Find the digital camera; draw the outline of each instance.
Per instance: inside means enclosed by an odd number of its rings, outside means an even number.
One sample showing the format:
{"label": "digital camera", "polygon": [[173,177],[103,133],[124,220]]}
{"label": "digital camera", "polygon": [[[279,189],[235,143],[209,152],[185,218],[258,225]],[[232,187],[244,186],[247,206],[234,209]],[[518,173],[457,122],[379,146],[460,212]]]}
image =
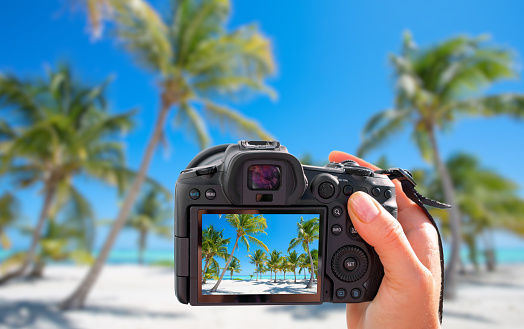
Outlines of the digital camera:
{"label": "digital camera", "polygon": [[349,303],[371,301],[376,295],[384,274],[383,267],[375,250],[362,239],[354,228],[346,208],[348,197],[357,190],[368,193],[396,218],[397,210],[394,185],[388,176],[377,173],[352,161],[328,164],[324,167],[304,165],[277,141],[241,141],[236,144],[221,145],[204,150],[196,156],[178,178],[175,189],[175,284],[176,296],[181,303],[196,305],[285,304],[319,304],[323,302]]}

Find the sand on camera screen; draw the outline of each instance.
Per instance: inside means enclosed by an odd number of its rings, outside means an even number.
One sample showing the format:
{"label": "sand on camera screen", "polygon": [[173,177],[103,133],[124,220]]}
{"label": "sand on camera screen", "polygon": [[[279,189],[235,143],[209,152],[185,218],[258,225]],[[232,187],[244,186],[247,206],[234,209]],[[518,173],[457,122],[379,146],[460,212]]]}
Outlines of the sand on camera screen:
{"label": "sand on camera screen", "polygon": [[262,214],[254,213],[202,213],[202,252],[200,274],[203,295],[248,295],[271,294],[316,294],[319,251],[319,214],[305,213],[275,213]]}

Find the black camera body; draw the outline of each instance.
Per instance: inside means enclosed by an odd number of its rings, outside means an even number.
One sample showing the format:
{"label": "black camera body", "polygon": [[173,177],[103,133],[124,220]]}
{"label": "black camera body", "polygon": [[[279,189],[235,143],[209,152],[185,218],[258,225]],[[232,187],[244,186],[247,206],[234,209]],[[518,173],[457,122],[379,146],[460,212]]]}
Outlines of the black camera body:
{"label": "black camera body", "polygon": [[[376,173],[351,161],[329,164],[324,167],[303,165],[278,142],[241,141],[236,144],[224,145],[208,149],[200,153],[179,176],[175,189],[175,284],[176,296],[181,303],[197,305],[280,304],[319,304],[323,302],[349,303],[371,301],[375,297],[384,275],[383,267],[375,250],[362,239],[353,227],[346,208],[348,197],[357,190],[368,193],[396,218],[397,210],[394,185],[386,175]],[[281,270],[270,266],[271,248],[283,248],[282,254],[299,251],[304,260],[304,279],[296,279],[297,268],[287,267],[288,279],[282,280]],[[229,238],[223,258],[209,256],[207,237],[202,236],[210,226]],[[248,274],[234,279],[230,263],[235,257]],[[252,265],[254,248],[260,248],[267,255],[265,263]],[[243,221],[258,221],[261,226],[256,229],[241,228]],[[214,261],[216,262],[214,279],[204,279]],[[289,258],[280,256],[281,264],[290,264]],[[263,271],[271,271],[271,277],[264,279]],[[316,267],[313,256],[315,247],[318,255]],[[242,244],[244,233],[247,243]]]}

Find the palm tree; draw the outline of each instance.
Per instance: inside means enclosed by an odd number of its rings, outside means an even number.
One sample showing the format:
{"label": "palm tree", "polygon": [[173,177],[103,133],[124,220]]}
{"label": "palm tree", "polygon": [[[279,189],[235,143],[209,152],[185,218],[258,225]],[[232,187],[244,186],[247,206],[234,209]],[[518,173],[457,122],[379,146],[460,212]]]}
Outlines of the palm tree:
{"label": "palm tree", "polygon": [[308,220],[304,221],[303,217],[301,217],[300,222],[297,223],[297,230],[298,236],[290,241],[288,252],[295,248],[299,245],[301,245],[308,255],[309,257],[311,272],[311,276],[309,282],[305,288],[307,289],[312,287],[313,282],[314,268],[314,264],[312,256],[309,247],[310,244],[319,239],[319,218],[312,218]]}
{"label": "palm tree", "polygon": [[35,80],[23,81],[14,76],[4,76],[0,78],[0,96],[1,110],[14,112],[14,123],[21,124],[12,130],[13,134],[10,139],[2,144],[0,174],[7,173],[17,186],[26,187],[41,183],[44,199],[31,240],[31,245],[21,266],[16,270],[0,278],[0,284],[23,274],[34,261],[41,233],[54,203],[60,204],[64,200],[81,195],[74,185],[74,177],[92,177],[104,182],[117,184],[121,193],[130,173],[125,167],[122,146],[114,137],[116,133],[123,132],[131,127],[131,112],[111,116],[106,111],[106,102],[104,94],[106,83],[92,87],[87,87],[75,81],[68,66],[62,66],[58,70],[49,72],[47,80]]}
{"label": "palm tree", "polygon": [[[486,45],[487,37],[470,38],[464,36],[454,37],[428,49],[421,49],[416,47],[409,33],[405,33],[401,54],[390,56],[396,82],[396,95],[394,108],[376,114],[368,122],[363,131],[365,137],[358,152],[360,156],[384,142],[392,134],[411,126],[411,136],[416,143],[424,159],[435,164],[440,176],[446,203],[456,205],[457,201],[453,184],[448,171],[441,158],[436,137],[438,131],[449,129],[456,118],[466,116],[480,116],[507,115],[520,118],[524,115],[524,96],[518,94],[478,95],[481,90],[500,80],[514,78],[517,74],[513,53],[507,49]],[[458,207],[449,209],[452,237],[451,256],[446,268],[445,287],[445,296],[452,299],[455,295],[457,267],[461,242],[461,218]]]}
{"label": "palm tree", "polygon": [[[262,265],[267,261],[267,257],[266,253],[262,250],[261,249],[257,249],[253,254],[249,254],[248,256],[250,259],[250,263],[255,265],[256,268],[258,268]],[[257,274],[256,281],[258,281],[258,272]]]}
{"label": "palm tree", "polygon": [[230,271],[230,280],[233,280],[233,272],[238,273],[242,272],[241,271],[241,267],[240,262],[238,258],[234,257],[227,268],[228,271]]}
{"label": "palm tree", "polygon": [[[223,236],[223,231],[225,230],[218,231],[211,225],[202,231],[202,258],[205,263],[203,270],[205,274],[210,263],[211,264],[218,268],[219,264],[213,257],[218,257],[224,259],[224,260],[228,259],[229,255],[227,250],[227,246],[230,242],[230,238],[224,239]],[[203,275],[203,283],[206,283],[206,279]]]}
{"label": "palm tree", "polygon": [[275,250],[273,250],[269,256],[269,258],[266,263],[268,267],[271,272],[272,275],[273,271],[275,274],[274,281],[276,284],[276,274],[279,269],[282,260],[281,257],[282,252]]}
{"label": "palm tree", "polygon": [[300,271],[299,269],[299,274],[303,272],[302,271],[304,272],[304,279],[306,279],[306,270],[309,266],[310,269],[310,263],[308,255],[309,254],[303,253],[299,255],[299,265]]}
{"label": "palm tree", "polygon": [[203,275],[203,282],[204,284],[207,280],[214,279],[218,279],[219,270],[218,263],[212,263],[211,265],[207,267]]}
{"label": "palm tree", "polygon": [[138,243],[139,251],[138,260],[139,264],[143,264],[143,254],[147,244],[147,238],[148,234],[153,233],[168,238],[172,238],[173,227],[166,222],[173,220],[172,219],[172,210],[165,206],[171,198],[170,193],[166,193],[154,187],[150,187],[145,193],[135,206],[135,210],[126,224],[127,226],[137,230],[139,235],[138,238]]}
{"label": "palm tree", "polygon": [[288,253],[290,254],[286,257],[286,261],[289,266],[289,269],[293,272],[294,276],[294,283],[296,283],[296,268],[299,267],[300,263],[300,257],[298,253],[294,250],[291,252]]}
{"label": "palm tree", "polygon": [[[469,259],[477,268],[478,264],[478,240],[483,237],[485,249],[487,270],[492,271],[495,267],[495,250],[493,232],[497,229],[509,230],[524,237],[524,221],[521,216],[524,211],[524,200],[518,196],[518,186],[511,180],[489,169],[483,168],[475,157],[460,152],[447,160],[446,165],[449,169],[451,178],[456,190],[457,200],[462,216],[462,221],[464,228],[462,237],[469,249]],[[421,181],[426,182],[427,189],[423,191],[430,197],[441,198],[444,192],[437,183],[439,178],[427,172],[418,170],[415,173]],[[434,209],[433,213],[442,220],[443,234],[449,234],[450,229],[449,213]]]}
{"label": "palm tree", "polygon": [[201,109],[221,123],[250,136],[262,139],[272,139],[255,121],[247,119],[237,112],[227,107],[217,104],[215,100],[221,100],[249,92],[273,93],[264,83],[266,77],[275,72],[270,42],[258,32],[256,26],[242,27],[230,32],[225,27],[230,14],[230,5],[228,0],[182,0],[174,2],[173,10],[164,15],[164,20],[145,0],[106,0],[113,12],[114,33],[126,50],[131,53],[139,65],[154,73],[160,87],[159,94],[160,109],[137,176],[125,200],[97,259],[73,294],[60,304],[62,309],[82,308],[87,296],[97,279],[119,232],[124,224],[141,187],[156,147],[164,135],[163,131],[170,109],[177,108],[175,122],[185,125],[190,132],[195,134],[202,148],[208,144],[209,138],[205,122],[197,109]]}
{"label": "palm tree", "polygon": [[254,237],[253,235],[266,234],[265,230],[267,227],[266,219],[262,215],[244,214],[226,214],[226,220],[236,231],[236,239],[230,255],[221,275],[215,286],[210,289],[210,292],[215,292],[220,284],[225,272],[233,258],[234,251],[237,249],[239,241],[246,246],[248,253],[250,246],[250,242],[263,248],[268,251],[267,246],[260,240]]}
{"label": "palm tree", "polygon": [[5,231],[7,227],[11,225],[17,219],[19,211],[19,206],[18,201],[12,193],[6,192],[0,197],[0,247],[3,249],[10,249],[11,243]]}
{"label": "palm tree", "polygon": [[313,249],[312,251],[311,249],[311,254],[313,261],[313,265],[315,277],[316,279],[318,275],[318,249]]}

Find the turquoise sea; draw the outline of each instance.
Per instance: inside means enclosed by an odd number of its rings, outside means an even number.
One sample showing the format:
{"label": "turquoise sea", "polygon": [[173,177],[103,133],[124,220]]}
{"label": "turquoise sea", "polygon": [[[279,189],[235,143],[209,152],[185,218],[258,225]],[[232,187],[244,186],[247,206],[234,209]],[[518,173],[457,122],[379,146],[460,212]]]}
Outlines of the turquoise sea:
{"label": "turquoise sea", "polygon": [[[524,248],[500,248],[496,250],[496,257],[499,264],[509,264],[520,263],[524,264]],[[115,250],[111,252],[108,262],[111,264],[133,264],[137,263],[138,253],[136,250],[131,250],[124,249],[120,250]],[[164,263],[173,262],[174,260],[173,250],[149,250],[144,253],[144,259],[145,263],[152,264],[161,262]],[[4,250],[0,250],[0,263],[16,251],[11,250],[9,251]],[[467,263],[467,252],[463,251],[463,258]],[[483,258],[480,254],[480,261],[483,262]],[[66,264],[69,262],[62,262],[62,264]]]}

